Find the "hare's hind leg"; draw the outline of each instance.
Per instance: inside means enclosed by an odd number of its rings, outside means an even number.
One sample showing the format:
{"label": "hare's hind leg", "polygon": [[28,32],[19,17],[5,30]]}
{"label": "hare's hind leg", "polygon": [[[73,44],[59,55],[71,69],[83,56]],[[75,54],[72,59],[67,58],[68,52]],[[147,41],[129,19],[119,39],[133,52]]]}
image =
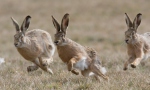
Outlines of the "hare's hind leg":
{"label": "hare's hind leg", "polygon": [[38,58],[34,60],[31,61],[35,64],[31,66],[29,66],[27,67],[27,71],[30,72],[36,70],[40,67],[39,59]]}
{"label": "hare's hind leg", "polygon": [[83,71],[81,71],[81,73],[82,75],[86,77],[93,76],[94,76],[94,78],[100,82],[99,76],[95,74],[92,72],[90,71],[92,70],[87,69]]}
{"label": "hare's hind leg", "polygon": [[42,59],[42,57],[39,57],[40,67],[41,69],[51,74],[53,74],[53,72],[49,66],[49,62],[48,64],[47,59]]}
{"label": "hare's hind leg", "polygon": [[101,72],[99,66],[95,64],[91,65],[90,69],[91,67],[91,72],[92,72],[97,75],[102,77],[106,80],[108,81],[109,78],[104,74]]}
{"label": "hare's hind leg", "polygon": [[72,74],[79,75],[79,72],[75,69],[70,72],[74,73]]}
{"label": "hare's hind leg", "polygon": [[34,64],[33,66],[28,66],[27,69],[28,72],[34,71],[38,69],[40,67]]}
{"label": "hare's hind leg", "polygon": [[86,77],[94,75],[95,74],[89,74],[92,73],[89,69],[84,69],[86,70],[81,71],[81,74]]}

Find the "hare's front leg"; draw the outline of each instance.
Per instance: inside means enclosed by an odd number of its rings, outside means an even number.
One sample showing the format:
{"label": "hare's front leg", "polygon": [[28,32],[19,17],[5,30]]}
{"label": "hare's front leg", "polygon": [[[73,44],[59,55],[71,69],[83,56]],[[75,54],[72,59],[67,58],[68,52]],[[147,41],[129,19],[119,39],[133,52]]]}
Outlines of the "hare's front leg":
{"label": "hare's front leg", "polygon": [[78,75],[79,75],[79,73],[75,68],[74,70],[73,66],[75,63],[76,59],[74,58],[72,58],[68,63],[68,71],[71,71],[73,74]]}
{"label": "hare's front leg", "polygon": [[131,67],[133,68],[137,68],[135,67],[140,63],[144,56],[144,54],[143,50],[137,50],[136,53],[136,59],[131,63]]}
{"label": "hare's front leg", "polygon": [[39,60],[41,69],[51,74],[53,74],[53,72],[49,66],[49,64],[47,60],[49,59],[42,59],[42,57],[39,57]]}
{"label": "hare's front leg", "polygon": [[131,62],[131,67],[134,68],[136,68],[137,64],[138,66],[140,62],[141,62],[142,58],[136,58],[134,62],[132,64]]}
{"label": "hare's front leg", "polygon": [[123,70],[127,70],[128,68],[128,64],[132,63],[135,59],[135,58],[136,57],[132,56],[125,62]]}

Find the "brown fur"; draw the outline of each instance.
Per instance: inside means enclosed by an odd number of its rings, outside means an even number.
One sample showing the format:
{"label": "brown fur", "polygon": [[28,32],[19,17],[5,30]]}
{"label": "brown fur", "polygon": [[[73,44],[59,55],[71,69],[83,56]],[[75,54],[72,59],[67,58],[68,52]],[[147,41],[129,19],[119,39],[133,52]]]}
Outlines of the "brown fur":
{"label": "brown fur", "polygon": [[66,35],[66,30],[68,26],[69,22],[69,14],[65,14],[62,20],[61,25],[61,27],[59,24],[54,18],[52,15],[52,20],[55,27],[57,31],[55,35],[55,41],[54,41],[57,47],[58,54],[62,61],[67,64],[68,68],[68,71],[70,71],[75,74],[77,75],[80,73],[75,70],[80,70],[83,76],[90,76],[90,73],[94,73],[94,75],[96,78],[96,79],[100,76],[101,76],[105,79],[108,80],[108,77],[101,72],[100,69],[101,66],[100,63],[97,63],[95,58],[90,58],[91,53],[87,52],[89,49],[84,47],[81,45],[75,42],[70,39],[65,37]]}
{"label": "brown fur", "polygon": [[138,34],[137,33],[137,29],[140,24],[141,20],[141,15],[140,13],[138,14],[137,15],[133,23],[130,20],[127,14],[126,15],[126,21],[128,28],[128,29],[125,33],[125,40],[127,44],[128,53],[129,57],[128,61],[125,62],[124,66],[124,70],[127,70],[128,64],[131,64],[131,67],[135,68],[142,60],[146,60],[149,56],[150,58],[150,33],[148,32],[142,35]]}
{"label": "brown fur", "polygon": [[52,56],[53,56],[55,48],[53,43],[51,39],[51,37],[49,33],[43,30],[38,29],[27,31],[26,31],[29,26],[28,27],[29,23],[29,19],[32,17],[28,16],[27,16],[24,21],[21,27],[21,29],[19,29],[19,26],[16,21],[12,18],[13,24],[14,24],[16,28],[17,26],[16,30],[16,34],[14,36],[14,43],[18,51],[25,59],[34,63],[36,65],[27,67],[28,72],[33,71],[38,69],[38,67],[39,67],[45,71],[46,71],[52,74],[53,73],[51,69],[49,67],[50,64],[53,60]]}
{"label": "brown fur", "polygon": [[[67,38],[66,37],[66,41],[67,45],[63,46],[57,46],[58,53],[60,58],[61,58],[63,62],[68,63],[72,57],[76,56],[80,56],[78,57],[83,56],[87,56],[87,54],[83,47],[79,44],[78,44],[75,42]],[[68,54],[66,55],[62,54],[64,53]],[[74,58],[79,58],[77,57],[76,57]]]}

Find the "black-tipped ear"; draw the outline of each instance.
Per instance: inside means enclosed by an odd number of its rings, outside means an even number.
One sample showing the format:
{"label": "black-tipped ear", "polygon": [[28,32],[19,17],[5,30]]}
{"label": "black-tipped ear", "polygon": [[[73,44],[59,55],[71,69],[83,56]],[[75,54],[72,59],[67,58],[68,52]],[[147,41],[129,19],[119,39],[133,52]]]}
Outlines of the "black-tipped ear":
{"label": "black-tipped ear", "polygon": [[60,26],[58,22],[57,22],[53,16],[52,17],[52,21],[54,25],[55,29],[56,27],[57,32],[58,32],[62,31],[60,30]]}
{"label": "black-tipped ear", "polygon": [[19,32],[20,28],[19,30],[19,26],[16,20],[12,17],[11,16],[11,21],[12,19],[13,24],[15,27],[17,32]]}
{"label": "black-tipped ear", "polygon": [[29,27],[31,16],[28,15],[28,17],[27,15],[23,22],[21,27],[21,31],[25,34],[25,32]]}
{"label": "black-tipped ear", "polygon": [[129,28],[133,27],[133,25],[130,19],[127,14],[126,12],[125,15],[126,16],[125,20],[128,27]]}
{"label": "black-tipped ear", "polygon": [[136,31],[141,22],[141,18],[142,14],[141,13],[137,14],[137,15],[134,20],[133,25],[133,26]]}
{"label": "black-tipped ear", "polygon": [[66,30],[68,26],[69,22],[69,14],[67,12],[62,19],[61,25],[61,29],[66,35]]}

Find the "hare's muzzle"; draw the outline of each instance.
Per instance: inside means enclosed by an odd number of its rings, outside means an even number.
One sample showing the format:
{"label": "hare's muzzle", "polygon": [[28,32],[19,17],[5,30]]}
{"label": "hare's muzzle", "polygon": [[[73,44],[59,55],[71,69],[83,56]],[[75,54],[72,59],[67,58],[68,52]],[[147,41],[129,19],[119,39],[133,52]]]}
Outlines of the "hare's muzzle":
{"label": "hare's muzzle", "polygon": [[125,41],[128,45],[128,41],[130,40],[125,40]]}
{"label": "hare's muzzle", "polygon": [[57,45],[59,42],[60,41],[55,41],[53,42]]}
{"label": "hare's muzzle", "polygon": [[15,47],[19,46],[18,45],[18,43],[14,43]]}

